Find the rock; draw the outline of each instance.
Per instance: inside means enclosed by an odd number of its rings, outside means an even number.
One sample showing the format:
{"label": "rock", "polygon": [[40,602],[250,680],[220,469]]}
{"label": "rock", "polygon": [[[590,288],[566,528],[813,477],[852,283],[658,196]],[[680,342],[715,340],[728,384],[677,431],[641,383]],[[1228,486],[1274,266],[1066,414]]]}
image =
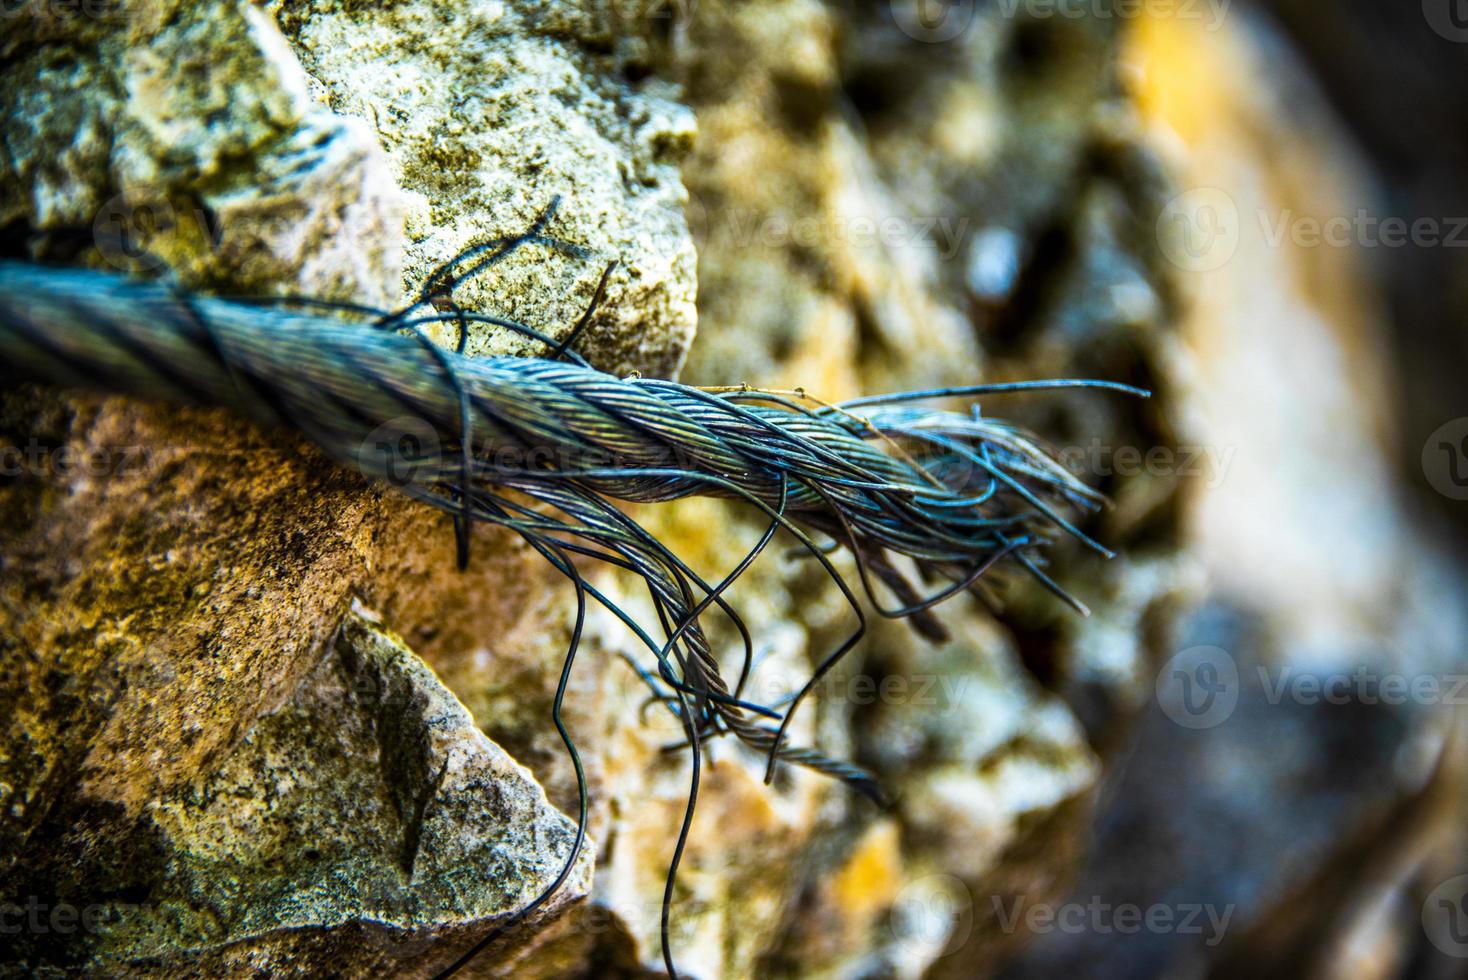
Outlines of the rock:
{"label": "rock", "polygon": [[[364,7],[331,0],[281,0],[271,5],[324,101],[337,112],[367,121],[409,198],[406,278],[410,291],[461,250],[491,237],[519,234],[559,195],[562,203],[546,233],[588,249],[586,257],[559,256],[543,247],[530,247],[459,289],[456,297],[468,308],[521,320],[559,338],[586,309],[606,262],[619,262],[581,350],[606,371],[672,376],[680,365],[696,326],[694,256],[680,207],[684,199],[677,166],[695,136],[694,119],[666,87],[628,85],[629,54],[594,54],[612,36],[590,16],[602,8],[548,5],[406,3]],[[466,347],[473,354],[544,353],[543,347],[504,330],[482,326]]]}
{"label": "rock", "polygon": [[146,2],[106,4],[102,17],[40,4],[14,14],[2,54],[10,82],[0,100],[9,143],[0,198],[0,222],[29,231],[32,251],[70,247],[94,263],[168,271],[188,286],[226,285],[231,291],[290,291],[380,305],[398,302],[404,201],[368,131],[310,102],[306,76],[268,15],[250,4]]}
{"label": "rock", "polygon": [[[350,976],[386,969],[416,972],[444,967],[459,946],[515,913],[554,880],[571,849],[575,825],[548,804],[535,779],[478,730],[467,711],[411,651],[355,610],[346,617],[339,635],[281,706],[260,716],[215,769],[158,798],[121,834],[104,833],[97,814],[85,814],[23,859],[19,876],[56,909],[83,906],[84,928],[79,938],[27,932],[9,955],[10,964],[45,975],[64,967],[107,976],[194,976],[265,970],[278,976],[311,976],[323,962]],[[542,907],[550,917],[587,891],[595,846],[589,843],[568,883]]]}

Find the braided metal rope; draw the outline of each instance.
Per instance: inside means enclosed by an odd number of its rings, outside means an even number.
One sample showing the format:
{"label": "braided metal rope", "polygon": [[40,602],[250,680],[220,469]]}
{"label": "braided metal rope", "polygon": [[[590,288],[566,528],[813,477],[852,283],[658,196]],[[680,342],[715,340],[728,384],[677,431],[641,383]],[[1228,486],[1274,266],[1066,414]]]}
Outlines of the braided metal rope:
{"label": "braided metal rope", "polygon": [[[559,344],[553,358],[468,358],[428,343],[410,329],[424,320],[509,322],[459,311],[409,320],[398,314],[364,323],[279,306],[203,297],[109,273],[0,261],[0,382],[39,382],[231,408],[264,424],[294,426],[332,456],[468,522],[476,519],[515,529],[576,584],[579,634],[588,594],[620,616],[656,658],[656,671],[642,673],[654,694],[677,714],[695,751],[703,739],[727,732],[768,757],[768,777],[782,759],[841,779],[877,799],[881,792],[866,771],[787,742],[784,733],[802,699],[863,633],[863,608],[827,558],[833,545],[850,549],[868,594],[883,614],[908,617],[930,637],[942,634],[929,609],[1003,563],[1026,571],[1063,596],[1043,570],[1045,548],[1057,532],[1072,534],[1103,553],[1065,515],[1096,506],[1099,498],[1021,430],[987,417],[913,407],[918,397],[1075,384],[1144,393],[1103,382],[1060,382],[881,396],[832,407],[790,394],[746,389],[708,390],[656,379],[618,378],[593,369]],[[790,534],[841,588],[861,625],[825,659],[784,712],[741,700],[750,669],[751,639],[723,593],[781,529]],[[737,499],[763,513],[770,523],[759,544],[717,585],[705,581],[613,502],[656,503],[696,494]],[[579,575],[574,557],[590,556],[630,570],[646,582],[660,619],[661,641]],[[745,666],[731,688],[700,622],[711,606],[730,618],[745,638]],[[900,568],[909,559],[923,578],[947,583],[926,597]],[[885,609],[874,593],[879,580],[898,604]]]}

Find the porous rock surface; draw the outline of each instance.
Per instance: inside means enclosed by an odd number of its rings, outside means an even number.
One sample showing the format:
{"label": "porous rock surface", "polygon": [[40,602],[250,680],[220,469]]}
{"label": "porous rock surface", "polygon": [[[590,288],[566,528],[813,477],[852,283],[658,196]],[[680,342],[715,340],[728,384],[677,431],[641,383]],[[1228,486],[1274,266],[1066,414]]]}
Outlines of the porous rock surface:
{"label": "porous rock surface", "polygon": [[[1081,373],[1158,386],[1151,406],[1079,395],[1005,408],[1062,443],[1146,446],[1174,441],[1170,293],[1147,217],[1160,188],[1111,70],[1115,26],[1087,19],[1033,20],[983,4],[957,37],[926,37],[903,9],[782,0],[762,4],[212,2],[119,4],[89,19],[40,8],[0,43],[6,73],[0,218],[36,257],[161,270],[192,287],[301,293],[391,307],[466,244],[522,231],[560,194],[548,233],[585,254],[530,245],[457,292],[465,306],[519,318],[555,337],[577,319],[608,260],[620,261],[582,351],[609,371],[675,372],[700,321],[685,377],[701,382],[802,385],[829,398],[888,388]],[[0,484],[0,763],[5,895],[145,910],[105,932],[31,942],[26,965],[179,976],[228,969],[419,973],[533,891],[567,847],[567,824],[543,803],[574,813],[575,789],[548,711],[569,630],[570,596],[538,558],[505,534],[478,528],[470,570],[454,572],[448,522],[326,462],[308,446],[220,413],[23,390],[0,402],[4,441],[40,447],[39,460]],[[885,622],[803,710],[793,735],[873,767],[899,802],[886,813],[803,771],[763,786],[761,762],[717,745],[674,900],[672,950],[690,976],[973,976],[1001,958],[1018,937],[995,920],[988,893],[1056,894],[1074,863],[1112,737],[1142,699],[1188,574],[1174,551],[1184,490],[1172,477],[1083,471],[1118,502],[1096,531],[1130,557],[1108,564],[1065,550],[1059,576],[1098,613],[1083,620],[1020,578],[1001,589],[998,612],[964,596],[942,611],[953,638],[936,648]],[[592,781],[592,868],[578,869],[558,907],[485,957],[483,971],[529,977],[656,971],[663,876],[687,789],[687,757],[661,749],[677,735],[616,657],[639,652],[613,617],[594,611],[566,706]],[[854,625],[851,612],[815,569],[771,551],[733,592],[759,645],[758,696],[777,704]],[[689,501],[638,515],[695,568],[724,570],[760,536],[757,524],[722,502]],[[402,712],[350,680],[389,675],[419,708]],[[485,330],[468,338],[471,353],[536,351],[509,333]],[[654,615],[629,582],[603,578],[635,614]],[[490,742],[473,733],[435,676],[461,700]],[[359,598],[401,642],[351,612]]]}
{"label": "porous rock surface", "polygon": [[[11,965],[46,973],[62,964],[119,977],[192,972],[221,975],[263,970],[278,976],[314,976],[324,963],[345,974],[443,966],[478,928],[505,920],[554,880],[573,844],[574,825],[550,805],[532,776],[478,730],[469,714],[418,658],[358,607],[347,613],[337,636],[284,703],[257,718],[216,768],[155,799],[123,845],[134,853],[106,868],[73,860],[96,849],[90,820],[59,829],[21,865],[35,888],[92,898],[86,910],[94,925],[75,942],[68,933],[22,932],[10,952]],[[548,912],[585,895],[591,866],[589,850]]]}

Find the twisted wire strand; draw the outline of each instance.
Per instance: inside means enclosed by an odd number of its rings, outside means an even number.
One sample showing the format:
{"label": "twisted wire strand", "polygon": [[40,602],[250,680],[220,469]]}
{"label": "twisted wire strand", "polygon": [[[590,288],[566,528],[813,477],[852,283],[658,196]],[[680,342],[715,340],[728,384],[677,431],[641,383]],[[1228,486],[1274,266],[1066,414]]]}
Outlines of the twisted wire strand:
{"label": "twisted wire strand", "polygon": [[[884,799],[874,777],[858,767],[788,743],[786,733],[801,702],[864,634],[862,604],[830,561],[831,548],[844,545],[853,555],[864,592],[881,615],[908,618],[925,636],[943,636],[930,608],[1010,563],[1083,610],[1044,571],[1046,547],[1063,533],[1108,556],[1066,514],[1096,509],[1101,500],[1028,434],[998,419],[917,407],[918,399],[1080,385],[1146,395],[1121,383],[1081,381],[986,386],[886,395],[826,406],[750,388],[705,390],[665,380],[615,377],[593,369],[568,348],[590,321],[591,308],[560,343],[520,323],[462,310],[410,315],[468,276],[526,243],[561,246],[544,234],[545,215],[527,233],[478,246],[434,274],[414,306],[363,324],[325,315],[306,302],[298,309],[185,294],[169,286],[102,272],[0,261],[0,382],[39,382],[233,409],[263,424],[295,427],[335,458],[455,516],[463,562],[473,519],[501,525],[520,534],[575,585],[578,621],[556,698],[556,725],[576,766],[583,807],[574,848],[553,889],[565,881],[584,838],[585,781],[558,712],[590,596],[617,615],[654,657],[656,672],[639,671],[652,694],[678,717],[693,757],[693,782],[664,901],[664,957],[672,973],[665,914],[696,800],[701,743],[725,732],[767,757],[767,781],[781,760],[838,778],[877,801]],[[753,655],[750,633],[724,593],[781,529],[835,582],[858,620],[855,632],[826,656],[783,712],[741,699]],[[613,502],[658,503],[696,495],[742,500],[770,521],[760,541],[721,582],[709,584]],[[553,358],[470,358],[435,346],[413,330],[429,322],[457,322],[460,349],[471,321],[509,326],[550,345]],[[588,557],[629,570],[645,582],[662,628],[662,642],[581,576],[572,556]],[[731,690],[701,622],[711,607],[733,622],[746,648],[739,681]],[[429,446],[373,441],[386,425],[390,434],[428,433]],[[926,596],[901,568],[899,559],[911,562],[922,580],[944,583]],[[898,606],[883,606],[873,580],[897,598]],[[493,938],[487,936],[443,975],[453,972]],[[452,270],[467,258],[479,259],[466,273]],[[549,888],[515,920],[549,897]]]}

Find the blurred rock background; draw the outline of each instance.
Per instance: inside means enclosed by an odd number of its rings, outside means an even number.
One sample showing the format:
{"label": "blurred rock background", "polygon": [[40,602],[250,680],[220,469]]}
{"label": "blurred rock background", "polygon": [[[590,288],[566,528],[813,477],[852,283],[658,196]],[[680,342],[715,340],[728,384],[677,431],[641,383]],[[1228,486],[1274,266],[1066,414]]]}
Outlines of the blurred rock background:
{"label": "blurred rock background", "polygon": [[[1453,116],[1465,38],[1441,34],[1450,6],[1282,3],[1154,11],[1131,29],[1122,60],[1153,144],[1168,160],[1178,188],[1158,224],[1187,299],[1179,326],[1193,355],[1201,426],[1228,465],[1201,495],[1189,525],[1190,552],[1205,564],[1209,589],[1158,675],[1158,692],[1124,761],[1110,773],[1089,859],[1068,903],[1111,906],[1071,933],[1051,926],[1002,976],[1461,976],[1465,935],[1463,809],[1464,614],[1461,551],[1464,490],[1453,469],[1464,414],[1461,312],[1455,312],[1465,214],[1445,188],[1461,185],[1461,140],[1433,122]],[[1228,928],[1167,926],[1121,930],[1115,909],[1229,911]]]}
{"label": "blurred rock background", "polygon": [[[1059,556],[1060,579],[1096,611],[1082,619],[1021,578],[1002,584],[991,607],[965,595],[941,610],[954,638],[936,647],[883,622],[803,712],[796,737],[875,768],[898,801],[888,813],[801,771],[763,787],[761,761],[718,746],[673,905],[673,954],[689,976],[885,977],[1235,975],[1448,976],[1468,943],[1468,856],[1461,850],[1463,589],[1449,530],[1464,512],[1451,453],[1462,393],[1456,252],[1371,247],[1356,216],[1434,218],[1451,234],[1454,143],[1402,135],[1404,111],[1368,96],[1387,89],[1459,119],[1426,81],[1353,88],[1316,16],[1364,52],[1378,34],[1450,62],[1461,46],[1407,10],[1393,32],[1279,0],[1280,19],[1243,5],[1042,0],[471,2],[31,2],[5,12],[1,215],[5,254],[166,275],[191,288],[312,295],[392,306],[465,244],[522,230],[560,194],[551,232],[592,250],[588,260],[527,248],[463,290],[463,301],[563,335],[589,301],[605,261],[620,261],[582,349],[599,366],[708,383],[803,387],[828,399],[904,387],[1071,375],[1130,381],[1157,392],[1146,404],[1085,393],[986,401],[983,409],[1034,427],[1114,503],[1093,530],[1123,557]],[[284,439],[219,414],[25,389],[0,395],[0,446],[25,450],[0,479],[0,913],[21,912],[0,963],[12,975],[428,974],[551,880],[568,845],[575,784],[548,715],[574,607],[554,573],[508,536],[478,527],[470,570],[456,573],[449,524]],[[595,615],[566,710],[593,782],[592,849],[547,916],[494,947],[474,968],[484,976],[656,976],[662,881],[687,786],[687,762],[619,656],[637,648],[611,616]],[[817,572],[772,550],[732,593],[757,638],[757,696],[776,704],[854,627],[851,612]],[[760,524],[720,501],[689,501],[636,514],[694,567],[719,575],[759,538]],[[487,327],[468,339],[474,354],[536,351]],[[605,575],[607,588],[648,614],[629,584]]]}

